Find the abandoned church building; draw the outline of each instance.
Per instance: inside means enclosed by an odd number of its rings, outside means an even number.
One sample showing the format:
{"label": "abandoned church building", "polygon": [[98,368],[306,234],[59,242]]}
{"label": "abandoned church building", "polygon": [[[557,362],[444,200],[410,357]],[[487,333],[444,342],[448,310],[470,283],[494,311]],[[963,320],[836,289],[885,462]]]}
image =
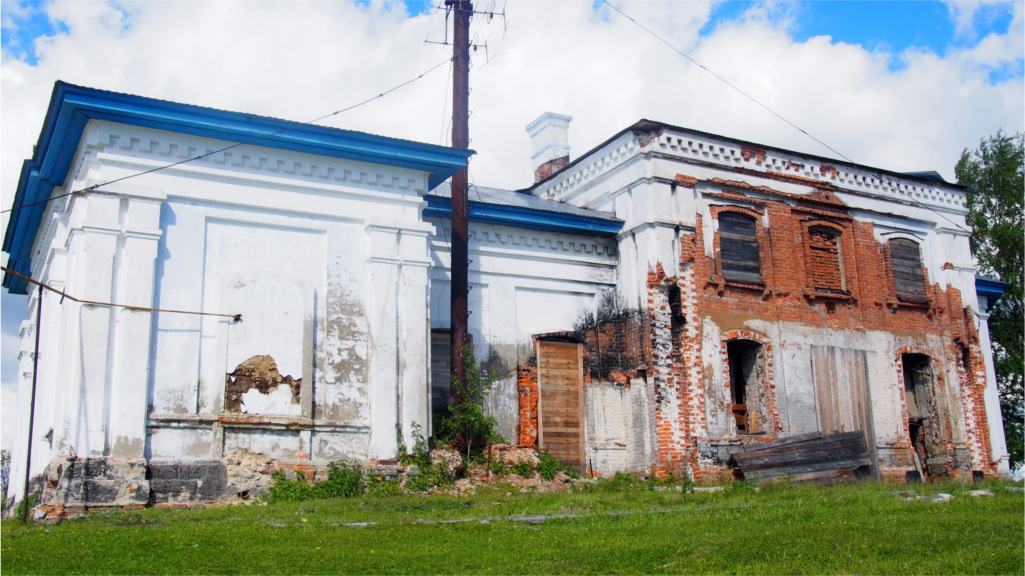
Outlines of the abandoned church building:
{"label": "abandoned church building", "polygon": [[[535,184],[524,191],[477,187],[470,190],[469,328],[477,355],[500,371],[486,405],[509,442],[543,448],[584,474],[671,473],[709,483],[731,477],[730,455],[757,444],[816,434],[862,433],[869,457],[862,470],[881,480],[903,480],[909,471],[932,477],[1007,474],[1008,466],[986,323],[987,301],[1000,296],[1000,284],[977,278],[966,229],[966,190],[931,173],[905,174],[784,150],[642,119],[581,156],[570,159],[567,116],[547,113],[527,127],[534,146]],[[32,475],[43,478],[45,505],[117,506],[214,501],[245,491],[248,476],[278,467],[335,460],[388,461],[419,426],[429,434],[432,414],[446,407],[449,377],[449,177],[463,166],[472,152],[57,83],[33,156],[24,166],[3,249],[10,257],[4,287],[30,296],[20,359],[18,450],[32,440]],[[27,438],[32,384],[36,387],[33,435]],[[12,492],[25,473],[15,454]],[[59,291],[41,290],[26,277]]]}

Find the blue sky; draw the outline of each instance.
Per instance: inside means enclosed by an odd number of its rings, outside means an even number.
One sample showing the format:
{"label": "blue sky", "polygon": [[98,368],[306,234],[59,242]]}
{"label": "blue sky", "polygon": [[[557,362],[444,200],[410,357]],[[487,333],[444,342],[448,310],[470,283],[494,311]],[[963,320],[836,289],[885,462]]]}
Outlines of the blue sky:
{"label": "blue sky", "polygon": [[[444,1],[341,0],[177,1],[137,0],[0,0],[2,64],[0,68],[0,205],[10,207],[22,161],[31,155],[55,80],[175,101],[303,121],[357,103],[416,77],[449,57],[446,47],[431,43],[445,39]],[[854,161],[896,171],[936,170],[949,179],[961,151],[1000,129],[1009,132],[1025,129],[1025,32],[1023,0],[966,2],[914,1],[815,1],[611,0],[618,7],[693,58]],[[474,55],[471,76],[471,145],[478,153],[471,163],[471,178],[482,185],[516,189],[530,184],[532,170],[524,127],[546,110],[571,115],[570,142],[575,156],[642,118],[826,156],[834,155],[742,97],[603,4],[600,0],[477,0],[476,9],[504,12],[504,17],[474,19],[474,41],[488,47]],[[356,113],[333,118],[328,125],[430,143],[447,143],[450,85],[444,67]],[[2,293],[1,360],[5,415],[17,372],[18,326],[25,317],[25,298]]]}
{"label": "blue sky", "polygon": [[[804,41],[813,36],[828,35],[835,41],[862,45],[867,48],[898,52],[914,48],[942,54],[949,48],[968,44],[989,33],[1006,31],[1011,21],[1011,3],[1001,6],[986,6],[973,19],[974,26],[971,34],[958,35],[948,7],[945,3],[921,0],[875,1],[820,0],[786,3],[796,21],[791,31],[796,41]],[[725,2],[717,6],[706,29],[713,29],[722,21],[737,18],[754,3],[738,0]]]}

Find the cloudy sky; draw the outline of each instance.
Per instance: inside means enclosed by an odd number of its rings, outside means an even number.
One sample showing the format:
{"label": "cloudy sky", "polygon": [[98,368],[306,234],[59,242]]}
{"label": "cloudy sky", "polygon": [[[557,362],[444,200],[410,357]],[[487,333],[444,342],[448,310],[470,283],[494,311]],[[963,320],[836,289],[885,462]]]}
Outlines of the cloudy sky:
{"label": "cloudy sky", "polygon": [[[573,116],[569,139],[575,157],[642,118],[826,156],[835,154],[776,117],[768,108],[855,162],[896,171],[936,170],[949,180],[961,151],[1000,129],[1013,132],[1025,126],[1023,1],[875,1],[869,2],[609,0],[636,24],[601,0],[476,0],[472,32],[475,47],[471,75],[471,179],[476,184],[515,189],[531,184],[530,148],[524,127],[546,110]],[[2,59],[0,63],[0,205],[10,208],[22,160],[31,156],[55,81],[304,122],[362,102],[441,65],[415,82],[349,112],[332,117],[325,125],[438,144],[450,142],[450,47],[440,44],[448,39],[444,1],[338,0],[72,0],[30,1],[2,0]],[[11,385],[16,375],[19,326],[27,300],[2,292],[3,445],[7,448]],[[757,105],[712,74],[706,68],[757,100]]]}

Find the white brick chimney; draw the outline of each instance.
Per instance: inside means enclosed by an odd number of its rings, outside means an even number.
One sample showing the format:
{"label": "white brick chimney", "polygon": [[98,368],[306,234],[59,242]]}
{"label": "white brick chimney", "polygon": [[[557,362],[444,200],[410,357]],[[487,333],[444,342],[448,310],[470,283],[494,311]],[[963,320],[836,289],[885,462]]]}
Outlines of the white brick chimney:
{"label": "white brick chimney", "polygon": [[568,127],[573,117],[550,112],[546,112],[525,127],[530,136],[532,145],[532,153],[531,158],[533,163],[535,182],[539,182],[547,178],[569,163],[570,147],[568,141]]}

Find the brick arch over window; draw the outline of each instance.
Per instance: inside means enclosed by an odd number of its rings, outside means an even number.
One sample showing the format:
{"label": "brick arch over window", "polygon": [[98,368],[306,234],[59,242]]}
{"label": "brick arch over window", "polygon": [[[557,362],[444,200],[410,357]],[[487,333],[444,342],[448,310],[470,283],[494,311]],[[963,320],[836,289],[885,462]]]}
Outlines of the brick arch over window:
{"label": "brick arch over window", "polygon": [[813,224],[807,228],[807,240],[806,244],[808,257],[807,263],[809,271],[809,279],[814,290],[824,292],[845,292],[845,286],[842,263],[841,244],[842,230],[833,226],[821,224]]}
{"label": "brick arch over window", "polygon": [[751,331],[737,330],[724,333],[721,338],[722,379],[727,390],[727,410],[733,414],[737,435],[763,435],[774,436],[783,429],[778,410],[773,376],[773,351],[771,341],[763,335]]}
{"label": "brick arch over window", "polygon": [[927,303],[926,288],[926,281],[919,243],[913,240],[902,238],[892,238],[887,244],[890,270],[894,285],[895,294],[898,300],[905,302],[918,303]]}

